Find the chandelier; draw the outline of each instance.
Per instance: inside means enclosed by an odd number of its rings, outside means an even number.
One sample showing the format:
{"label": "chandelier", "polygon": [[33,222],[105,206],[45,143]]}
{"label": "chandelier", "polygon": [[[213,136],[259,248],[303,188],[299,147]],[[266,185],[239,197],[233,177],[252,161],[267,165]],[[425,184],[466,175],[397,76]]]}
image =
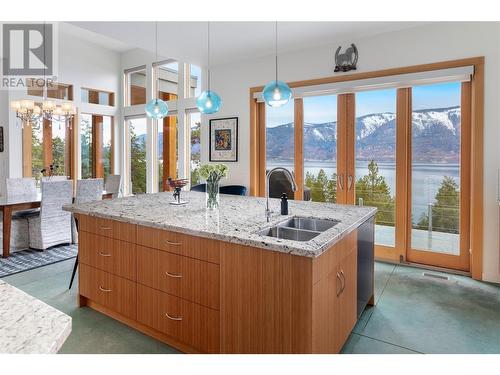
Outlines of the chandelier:
{"label": "chandelier", "polygon": [[71,121],[74,117],[76,113],[76,109],[71,102],[65,102],[60,105],[56,105],[55,101],[48,100],[44,100],[40,105],[33,100],[27,99],[15,100],[10,103],[12,109],[16,111],[16,117],[20,119],[23,127],[26,125],[30,125],[44,119],[50,121],[54,120],[62,122],[65,122],[68,127],[71,128]]}
{"label": "chandelier", "polygon": [[[70,128],[72,127],[72,120],[76,113],[76,109],[71,102],[63,102],[58,106],[55,101],[47,99],[47,89],[48,91],[46,76],[45,77],[46,64],[45,47],[46,43],[44,43],[43,58],[44,67],[43,82],[43,86],[42,90],[43,94],[43,99],[41,104],[37,103],[33,100],[27,99],[17,100],[11,101],[10,105],[12,109],[16,111],[16,117],[21,120],[23,129],[25,124],[30,125],[44,119],[50,121],[55,120],[61,122],[65,122],[66,126]],[[43,36],[45,41],[45,23],[44,21]]]}

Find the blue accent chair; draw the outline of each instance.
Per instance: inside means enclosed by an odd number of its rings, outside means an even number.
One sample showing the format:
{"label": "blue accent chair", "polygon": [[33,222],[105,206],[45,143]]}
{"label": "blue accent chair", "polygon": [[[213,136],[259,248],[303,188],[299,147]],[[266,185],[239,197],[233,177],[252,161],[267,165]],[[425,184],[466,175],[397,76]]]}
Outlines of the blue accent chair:
{"label": "blue accent chair", "polygon": [[239,195],[243,196],[246,195],[247,189],[245,186],[237,185],[228,185],[226,186],[221,186],[220,189],[220,193],[222,194]]}

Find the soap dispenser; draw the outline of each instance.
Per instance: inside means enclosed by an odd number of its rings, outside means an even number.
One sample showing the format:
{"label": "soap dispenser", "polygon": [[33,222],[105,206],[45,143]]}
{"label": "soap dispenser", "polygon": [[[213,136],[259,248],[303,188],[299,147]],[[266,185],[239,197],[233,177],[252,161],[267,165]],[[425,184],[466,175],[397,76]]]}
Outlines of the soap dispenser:
{"label": "soap dispenser", "polygon": [[281,197],[281,215],[288,215],[288,201],[286,193],[283,193]]}

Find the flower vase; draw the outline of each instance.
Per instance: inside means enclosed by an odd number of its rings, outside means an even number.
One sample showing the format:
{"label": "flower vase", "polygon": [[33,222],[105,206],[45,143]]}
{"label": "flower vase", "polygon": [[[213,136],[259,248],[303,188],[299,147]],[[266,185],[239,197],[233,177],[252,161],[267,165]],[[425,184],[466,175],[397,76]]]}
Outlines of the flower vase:
{"label": "flower vase", "polygon": [[219,208],[219,181],[206,181],[206,208],[209,210],[215,210]]}

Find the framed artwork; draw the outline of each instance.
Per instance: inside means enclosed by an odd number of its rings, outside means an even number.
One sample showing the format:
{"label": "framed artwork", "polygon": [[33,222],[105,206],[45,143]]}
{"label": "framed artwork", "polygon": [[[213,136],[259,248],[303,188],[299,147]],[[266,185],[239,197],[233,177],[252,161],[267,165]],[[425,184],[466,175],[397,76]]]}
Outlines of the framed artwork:
{"label": "framed artwork", "polygon": [[209,161],[214,162],[238,162],[238,117],[231,117],[232,118],[209,119],[209,142],[210,148],[209,157]]}

